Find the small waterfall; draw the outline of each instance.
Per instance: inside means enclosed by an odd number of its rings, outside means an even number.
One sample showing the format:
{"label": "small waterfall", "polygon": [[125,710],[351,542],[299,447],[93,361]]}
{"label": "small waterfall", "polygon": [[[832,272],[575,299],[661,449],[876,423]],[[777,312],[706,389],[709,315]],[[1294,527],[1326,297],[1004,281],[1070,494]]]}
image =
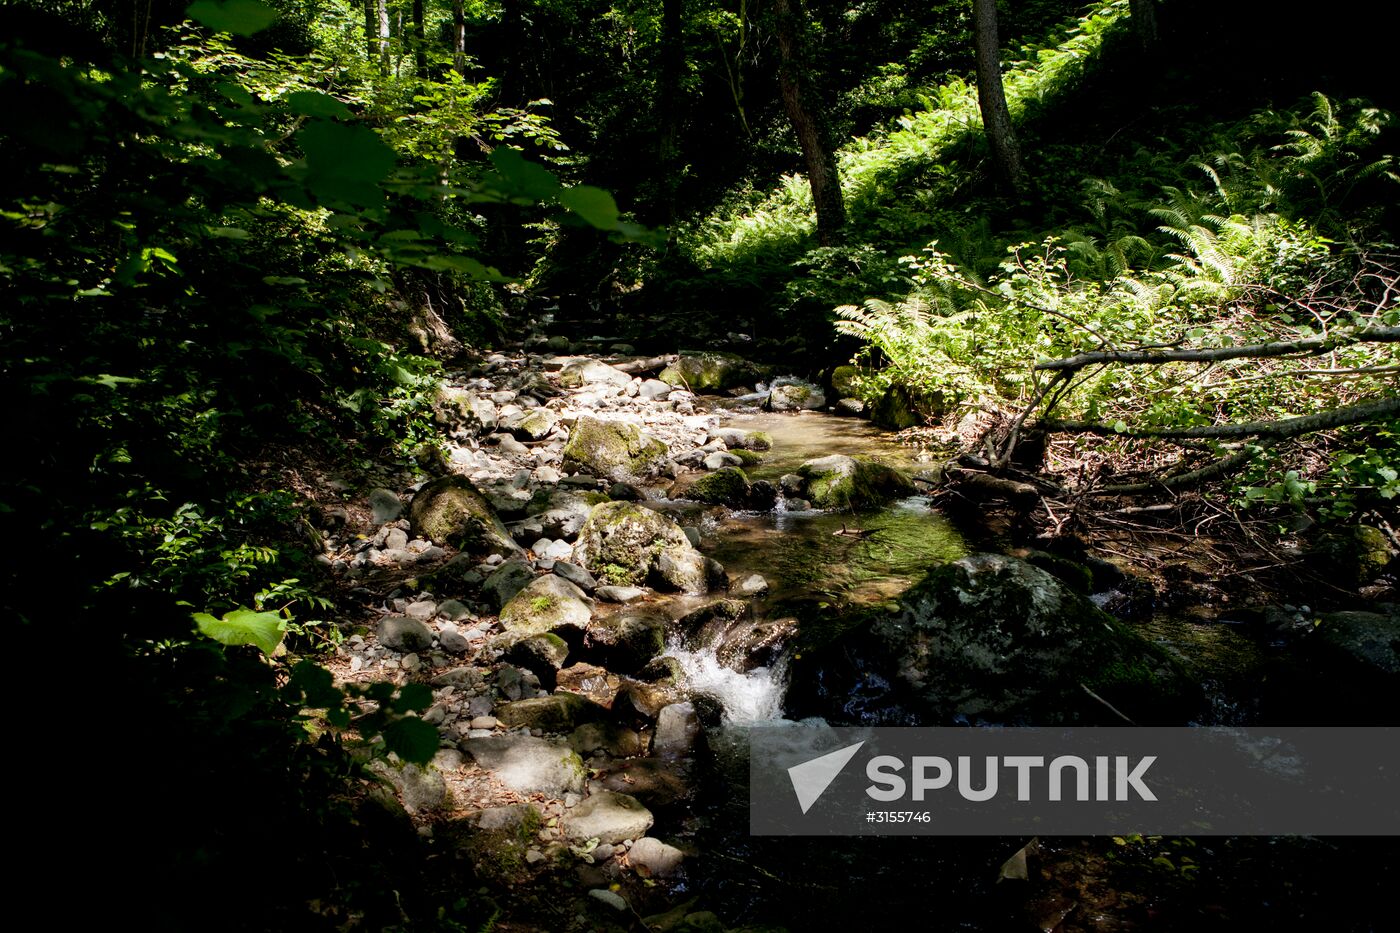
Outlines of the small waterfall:
{"label": "small waterfall", "polygon": [[788,683],[787,661],[785,657],[768,667],[759,667],[744,673],[724,666],[719,660],[712,645],[696,649],[687,648],[678,640],[673,640],[666,653],[679,662],[685,675],[686,687],[691,694],[712,696],[723,706],[723,725],[738,725],[779,720],[783,717],[783,703]]}

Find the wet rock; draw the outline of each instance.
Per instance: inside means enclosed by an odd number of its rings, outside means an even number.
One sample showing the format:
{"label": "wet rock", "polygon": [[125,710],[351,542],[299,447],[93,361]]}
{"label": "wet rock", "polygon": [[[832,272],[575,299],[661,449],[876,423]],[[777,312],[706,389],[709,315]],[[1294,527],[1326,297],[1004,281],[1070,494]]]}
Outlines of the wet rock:
{"label": "wet rock", "polygon": [[620,913],[628,911],[630,906],[622,896],[607,888],[595,888],[588,891],[590,897],[604,905]]}
{"label": "wet rock", "polygon": [[859,417],[866,414],[867,406],[862,400],[854,398],[840,398],[832,407],[833,413],[846,417]]}
{"label": "wet rock", "polygon": [[401,515],[403,511],[403,505],[397,493],[387,489],[377,488],[369,493],[369,503],[372,514],[372,523],[380,525],[396,521]]}
{"label": "wet rock", "polygon": [[520,636],[508,634],[492,640],[491,646],[503,651],[505,659],[518,666],[534,673],[546,688],[552,687],[556,680],[556,673],[564,665],[569,653],[569,646],[561,637],[549,632]]}
{"label": "wet rock", "polygon": [[589,599],[579,588],[560,577],[549,574],[536,578],[517,593],[500,611],[500,621],[505,630],[513,633],[532,634],[570,629],[586,629],[592,614]]}
{"label": "wet rock", "polygon": [[525,699],[507,703],[495,710],[496,718],[508,728],[519,728],[540,729],[546,732],[570,732],[583,722],[603,719],[607,715],[604,708],[582,696],[561,691],[548,696]]}
{"label": "wet rock", "polygon": [[698,478],[686,491],[687,497],[698,501],[735,508],[743,508],[749,497],[749,483],[747,477],[742,470],[734,466],[729,466]]}
{"label": "wet rock", "polygon": [[813,384],[794,382],[773,386],[764,407],[775,412],[806,410],[818,410],[826,406],[826,399],[820,387]]}
{"label": "wet rock", "polygon": [[831,716],[871,723],[917,722],[930,725],[962,720],[1045,725],[1065,723],[1114,724],[1115,716],[1087,694],[1086,687],[1140,723],[1181,723],[1194,714],[1200,701],[1198,688],[1168,656],[1042,570],[1016,558],[982,553],[938,567],[899,598],[895,605],[863,612],[847,620],[848,630],[832,644],[803,654],[811,675],[797,684],[792,700],[800,708],[810,697]]}
{"label": "wet rock", "polygon": [[668,517],[641,506],[623,502],[607,502],[595,507],[580,533],[574,558],[602,581],[613,586],[633,586],[649,582],[653,585],[689,593],[707,592],[712,582],[712,570],[702,554],[696,551],[679,527]]}
{"label": "wet rock", "polygon": [[760,480],[750,484],[746,505],[748,509],[760,512],[772,510],[777,504],[778,492],[772,483],[764,480]]}
{"label": "wet rock", "polygon": [[658,379],[669,386],[687,388],[691,391],[705,393],[719,393],[743,385],[750,385],[765,374],[765,368],[749,362],[733,354],[717,352],[700,352],[696,353],[683,353],[678,360],[667,367],[659,374]]}
{"label": "wet rock", "polygon": [[657,475],[665,468],[669,453],[666,445],[631,423],[602,420],[586,416],[579,418],[563,451],[564,467],[583,471],[618,482],[634,482]]}
{"label": "wet rock", "polygon": [[577,841],[596,839],[601,843],[616,843],[642,838],[655,822],[650,811],[633,796],[604,790],[590,796],[568,813],[564,823],[565,833],[569,839]]}
{"label": "wet rock", "polygon": [[527,560],[520,558],[514,558],[504,562],[488,576],[482,586],[482,596],[496,609],[501,609],[536,577]]}
{"label": "wet rock", "polygon": [[580,662],[559,670],[557,677],[557,689],[579,695],[603,707],[611,708],[622,685],[622,681],[620,677],[604,668],[591,664]]}
{"label": "wet rock", "polygon": [[727,633],[736,623],[750,618],[751,605],[744,599],[724,598],[704,605],[681,617],[675,623],[676,628],[685,634],[687,642],[696,647],[720,644]]}
{"label": "wet rock", "polygon": [[569,792],[581,793],[584,787],[586,771],[578,755],[562,743],[520,734],[510,734],[462,740],[461,748],[483,768],[490,771],[507,786],[520,793],[541,793],[554,798]]}
{"label": "wet rock", "polygon": [[1371,673],[1385,675],[1393,681],[1400,676],[1400,609],[1390,605],[1387,612],[1338,612],[1321,616],[1318,620],[1313,638],[1328,650]]}
{"label": "wet rock", "polygon": [[646,665],[635,675],[638,679],[649,682],[670,685],[679,685],[684,679],[683,669],[679,661],[673,657],[664,655],[654,659]]}
{"label": "wet rock", "polygon": [[594,590],[594,595],[598,598],[609,602],[620,603],[629,603],[640,599],[646,595],[646,590],[639,587],[629,586],[601,585]]}
{"label": "wet rock", "polygon": [[740,597],[752,597],[767,593],[769,589],[768,581],[761,574],[752,574],[742,580],[733,588],[733,592]]}
{"label": "wet rock", "polygon": [[806,481],[806,495],[818,508],[867,510],[877,508],[894,499],[913,495],[916,491],[911,481],[901,473],[885,465],[841,455],[832,455],[808,461],[801,466],[798,472]]}
{"label": "wet rock", "polygon": [[596,620],[590,626],[588,636],[590,649],[609,670],[624,674],[630,674],[639,670],[665,650],[666,618],[656,615],[632,612],[622,612],[615,615]]}
{"label": "wet rock", "polygon": [[414,497],[409,508],[411,529],[415,537],[425,539],[439,545],[456,547],[471,554],[489,553],[510,557],[520,555],[520,550],[485,498],[467,478],[459,475],[451,475],[427,483]]}
{"label": "wet rock", "polygon": [[800,475],[791,473],[780,476],[779,488],[785,497],[794,498],[805,495],[807,483],[806,478]]}
{"label": "wet rock", "polygon": [[379,644],[391,648],[407,651],[426,650],[431,648],[434,636],[432,630],[420,619],[399,615],[390,615],[384,617],[379,621],[376,634]]}
{"label": "wet rock", "polygon": [[631,794],[652,810],[663,810],[691,797],[694,785],[690,766],[688,761],[656,758],[640,758],[622,762],[602,777],[600,783],[604,789]]}
{"label": "wet rock", "polygon": [[636,841],[628,853],[628,861],[642,877],[670,878],[679,871],[684,855],[680,850],[652,837],[645,837]]}
{"label": "wet rock", "polygon": [[940,392],[914,392],[901,385],[893,385],[870,406],[870,419],[878,426],[897,431],[922,425],[942,418],[956,404],[956,399]]}
{"label": "wet rock", "polygon": [[609,499],[617,501],[642,502],[647,498],[644,492],[630,483],[614,483],[609,489],[607,494]]}
{"label": "wet rock", "polygon": [[569,737],[569,745],[582,756],[589,756],[599,752],[615,758],[627,758],[641,754],[641,740],[636,732],[616,724],[595,722],[582,724]]}
{"label": "wet rock", "polygon": [[663,756],[684,757],[692,754],[701,731],[701,725],[695,706],[688,701],[669,705],[660,710],[652,742],[652,753]]}
{"label": "wet rock", "polygon": [[598,384],[622,387],[628,385],[632,379],[630,375],[591,357],[568,362],[559,373],[559,383],[562,387],[573,388]]}

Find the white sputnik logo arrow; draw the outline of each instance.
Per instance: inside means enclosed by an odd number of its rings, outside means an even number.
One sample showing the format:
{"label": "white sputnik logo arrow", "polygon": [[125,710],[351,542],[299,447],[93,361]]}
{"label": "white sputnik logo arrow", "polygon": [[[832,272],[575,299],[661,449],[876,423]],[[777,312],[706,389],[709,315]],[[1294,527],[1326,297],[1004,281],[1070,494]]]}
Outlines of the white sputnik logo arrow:
{"label": "white sputnik logo arrow", "polygon": [[799,803],[804,815],[810,809],[840,773],[865,742],[861,741],[852,745],[810,760],[787,769]]}

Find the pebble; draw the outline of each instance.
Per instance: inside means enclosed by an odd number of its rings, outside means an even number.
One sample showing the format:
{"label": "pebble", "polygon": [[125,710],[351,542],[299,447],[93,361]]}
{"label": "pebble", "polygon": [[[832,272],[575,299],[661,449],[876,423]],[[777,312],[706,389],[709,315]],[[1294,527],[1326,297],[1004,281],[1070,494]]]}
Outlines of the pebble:
{"label": "pebble", "polygon": [[589,890],[589,896],[620,912],[628,910],[628,905],[626,900],[616,893],[608,889],[602,888]]}
{"label": "pebble", "polygon": [[422,665],[419,657],[416,653],[405,655],[401,663],[403,669],[409,672],[415,672],[420,669]]}
{"label": "pebble", "polygon": [[499,723],[495,716],[488,715],[482,715],[471,718],[470,725],[471,729],[486,730],[496,729]]}

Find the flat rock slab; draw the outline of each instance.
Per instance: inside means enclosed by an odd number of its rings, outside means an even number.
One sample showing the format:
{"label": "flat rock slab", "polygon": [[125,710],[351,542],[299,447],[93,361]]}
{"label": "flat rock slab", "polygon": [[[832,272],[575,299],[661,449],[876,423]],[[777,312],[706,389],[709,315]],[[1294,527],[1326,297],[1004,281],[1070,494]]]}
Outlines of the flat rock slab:
{"label": "flat rock slab", "polygon": [[540,793],[555,797],[571,792],[578,793],[583,791],[585,770],[581,759],[565,744],[525,735],[503,735],[462,740],[461,749],[473,757],[480,766],[490,771],[511,789],[521,793]]}
{"label": "flat rock slab", "polygon": [[654,823],[653,814],[639,801],[630,795],[608,791],[600,791],[587,798],[571,811],[566,818],[565,831],[569,839],[579,841],[597,838],[600,843],[616,844],[625,840],[642,838]]}

